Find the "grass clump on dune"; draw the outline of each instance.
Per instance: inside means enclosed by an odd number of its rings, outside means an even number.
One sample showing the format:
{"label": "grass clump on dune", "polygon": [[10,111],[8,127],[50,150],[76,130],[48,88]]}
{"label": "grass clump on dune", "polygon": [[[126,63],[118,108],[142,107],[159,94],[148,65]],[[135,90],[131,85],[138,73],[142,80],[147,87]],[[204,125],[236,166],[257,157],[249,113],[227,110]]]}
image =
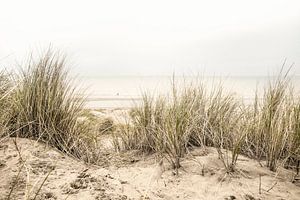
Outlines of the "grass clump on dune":
{"label": "grass clump on dune", "polygon": [[185,89],[181,91],[177,91],[175,86],[173,86],[172,100],[167,108],[163,117],[164,121],[163,125],[160,129],[162,137],[165,137],[166,148],[166,152],[169,160],[174,168],[177,169],[180,167],[180,159],[185,155],[189,141],[190,135],[191,135],[195,125],[194,112],[198,111],[195,108],[197,98],[194,95],[195,90],[189,89]]}
{"label": "grass clump on dune", "polygon": [[[228,148],[233,149],[239,141],[235,141],[238,137],[232,137],[231,132],[236,131],[236,135],[240,130],[235,130],[235,125],[238,120],[236,111],[237,107],[236,103],[231,95],[223,95],[222,89],[209,92],[201,84],[197,86],[194,83],[188,84],[184,87],[179,87],[173,82],[171,95],[163,96],[159,96],[155,98],[148,94],[144,94],[141,105],[134,107],[131,112],[131,118],[125,129],[121,130],[119,136],[125,149],[137,149],[146,152],[157,152],[162,155],[170,162],[174,169],[180,168],[180,160],[186,153],[189,147],[194,146],[214,146],[220,149]],[[234,166],[238,155],[238,150],[236,147],[232,162],[227,167],[229,168]],[[228,163],[223,155],[221,150],[220,155],[224,161],[224,165]]]}
{"label": "grass clump on dune", "polygon": [[[184,157],[189,148],[196,146],[204,147],[209,146],[217,148],[221,160],[227,172],[235,172],[237,161],[240,154],[256,158],[259,162],[264,161],[266,166],[272,171],[276,171],[279,166],[296,167],[299,172],[300,148],[300,113],[299,98],[294,96],[287,71],[284,76],[279,75],[274,81],[269,83],[268,87],[264,91],[261,97],[256,93],[254,101],[250,104],[246,104],[238,100],[234,95],[224,92],[222,85],[217,85],[210,91],[203,82],[195,82],[178,88],[173,82],[172,91],[169,95],[154,97],[148,94],[144,95],[141,104],[133,108],[130,117],[129,122],[118,133],[114,140],[118,142],[118,147],[122,146],[126,149],[136,149],[146,152],[157,152],[165,157],[172,165],[177,170],[180,166],[180,158]],[[120,138],[122,142],[120,146]]]}
{"label": "grass clump on dune", "polygon": [[211,92],[207,99],[207,108],[205,111],[205,116],[206,125],[204,126],[200,124],[200,127],[205,130],[201,135],[206,138],[205,140],[209,142],[204,145],[209,146],[216,147],[218,151],[219,156],[225,167],[228,172],[234,171],[237,159],[240,151],[240,147],[243,141],[245,133],[244,132],[244,128],[242,125],[243,119],[241,107],[240,102],[237,101],[233,95],[229,93],[225,93],[221,85]]}
{"label": "grass clump on dune", "polygon": [[286,144],[290,133],[289,130],[291,123],[290,118],[292,110],[291,109],[292,106],[287,93],[288,85],[288,80],[285,78],[281,79],[280,76],[277,81],[273,84],[270,83],[264,94],[261,112],[261,134],[263,135],[263,139],[265,143],[264,148],[267,164],[271,171],[275,171],[277,166],[277,162],[281,156],[284,156]]}
{"label": "grass clump on dune", "polygon": [[165,154],[167,158],[172,165],[176,169],[180,167],[180,159],[185,154],[189,141],[189,139],[192,129],[191,123],[193,123],[192,114],[194,111],[193,105],[194,106],[197,100],[193,96],[192,90],[177,91],[175,86],[171,97],[159,96],[155,98],[149,94],[145,93],[141,104],[132,109],[130,114],[131,118],[129,122],[121,128],[115,140],[119,146],[118,138],[121,138],[123,149],[137,149],[147,153],[158,152],[162,155]]}
{"label": "grass clump on dune", "polygon": [[1,71],[0,74],[0,138],[7,135],[9,132],[9,121],[8,119],[10,118],[12,111],[12,95],[13,91],[12,82],[9,75],[4,71]]}
{"label": "grass clump on dune", "polygon": [[298,99],[299,100],[295,103],[294,104],[292,116],[292,126],[291,128],[293,133],[288,142],[288,148],[287,146],[288,155],[288,159],[287,166],[295,166],[298,175],[300,171],[300,100]]}
{"label": "grass clump on dune", "polygon": [[266,160],[266,165],[270,170],[275,171],[279,166],[284,164],[291,158],[297,158],[299,161],[299,152],[300,144],[298,140],[299,130],[299,112],[298,107],[299,97],[294,96],[295,91],[293,89],[287,72],[284,76],[280,74],[274,81],[270,81],[264,92],[261,100],[256,100],[253,108],[251,112],[253,117],[248,120],[252,120],[251,129],[247,137],[247,143],[252,144],[244,148],[245,151],[259,160]]}
{"label": "grass clump on dune", "polygon": [[30,60],[27,67],[23,68],[17,79],[17,86],[14,93],[13,100],[14,115],[10,121],[13,126],[13,130],[16,131],[16,136],[36,139],[47,143],[62,151],[72,155],[78,158],[82,158],[86,156],[87,150],[93,142],[93,138],[89,136],[86,127],[77,119],[82,115],[84,99],[78,95],[76,88],[73,86],[66,69],[65,58],[58,53],[54,53],[50,50],[36,60]]}

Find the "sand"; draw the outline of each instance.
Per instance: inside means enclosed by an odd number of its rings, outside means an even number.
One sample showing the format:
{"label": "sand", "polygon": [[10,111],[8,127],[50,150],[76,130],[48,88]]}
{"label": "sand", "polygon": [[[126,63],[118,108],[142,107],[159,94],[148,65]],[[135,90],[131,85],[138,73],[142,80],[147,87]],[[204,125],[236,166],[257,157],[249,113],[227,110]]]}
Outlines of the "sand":
{"label": "sand", "polygon": [[[136,152],[130,152],[119,154],[113,152],[112,145],[107,145],[102,148],[108,161],[101,166],[89,166],[46,145],[32,140],[21,138],[9,138],[0,143],[0,199],[6,199],[13,185],[15,186],[10,199],[34,199],[36,192],[41,190],[35,199],[66,199],[70,200],[105,199],[197,199],[223,199],[245,199],[249,200],[262,199],[280,199],[293,200],[300,199],[300,181],[292,182],[295,172],[281,168],[275,173],[260,165],[257,161],[242,156],[238,159],[237,172],[233,174],[226,174],[222,163],[218,158],[217,151],[213,148],[195,148],[182,160],[182,166],[177,177],[166,160],[160,166],[156,155],[140,155]],[[111,142],[109,134],[101,138],[107,143]],[[40,190],[40,185],[45,182]]]}

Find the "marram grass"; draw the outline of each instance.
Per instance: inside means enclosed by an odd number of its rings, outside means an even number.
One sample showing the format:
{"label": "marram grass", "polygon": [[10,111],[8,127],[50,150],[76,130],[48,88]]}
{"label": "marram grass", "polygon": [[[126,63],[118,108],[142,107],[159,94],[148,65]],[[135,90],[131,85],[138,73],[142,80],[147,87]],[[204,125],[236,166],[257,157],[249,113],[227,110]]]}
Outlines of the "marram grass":
{"label": "marram grass", "polygon": [[266,166],[271,170],[275,172],[279,165],[289,167],[299,165],[300,151],[300,102],[299,97],[295,96],[289,78],[288,73],[284,75],[280,73],[277,78],[268,84],[265,89],[262,97],[258,97],[258,92],[256,92],[255,99],[252,104],[245,104],[233,95],[224,91],[221,84],[217,85],[210,89],[201,80],[194,83],[186,84],[179,87],[173,81],[172,88],[172,92],[168,95],[159,95],[155,96],[148,93],[144,93],[142,103],[134,107],[131,112],[129,122],[113,136],[117,142],[119,150],[121,145],[124,149],[137,149],[146,152],[157,152],[166,158],[177,170],[180,166],[180,159],[184,157],[189,148],[193,146],[200,146],[204,147],[209,146],[216,147],[227,172],[235,172],[238,156],[242,154],[256,159],[260,162],[266,161]]}
{"label": "marram grass", "polygon": [[78,95],[77,88],[73,86],[67,70],[64,56],[49,50],[37,60],[30,60],[27,67],[23,68],[16,79],[16,87],[12,99],[14,113],[11,119],[11,131],[15,132],[14,136],[30,138],[45,142],[57,148],[61,151],[69,154],[78,158],[82,158],[89,160],[87,153],[94,142],[94,138],[88,134],[88,127],[82,122],[78,120],[83,112],[84,99]]}
{"label": "marram grass", "polygon": [[[300,100],[293,89],[287,72],[283,76],[281,72],[276,79],[272,81],[266,86],[261,97],[256,91],[255,99],[252,104],[245,104],[232,94],[224,91],[222,84],[217,84],[211,89],[201,79],[191,83],[185,83],[179,86],[173,80],[171,93],[166,95],[144,93],[142,103],[132,109],[126,124],[114,127],[109,120],[98,129],[102,132],[109,131],[112,135],[116,150],[128,150],[135,149],[148,153],[156,152],[167,159],[176,170],[180,167],[180,161],[193,146],[205,147],[210,146],[216,148],[227,172],[235,172],[239,154],[241,154],[254,158],[263,163],[272,171],[276,171],[279,166],[295,168],[299,171],[300,149]],[[66,153],[89,162],[99,161],[99,152],[96,134],[92,133],[91,123],[86,123],[80,119],[84,114],[84,98],[78,95],[78,89],[74,87],[67,70],[64,57],[59,54],[49,51],[37,60],[31,60],[25,68],[19,73],[14,82],[4,73],[0,73],[0,113],[1,137],[8,135],[36,139],[47,143]]]}

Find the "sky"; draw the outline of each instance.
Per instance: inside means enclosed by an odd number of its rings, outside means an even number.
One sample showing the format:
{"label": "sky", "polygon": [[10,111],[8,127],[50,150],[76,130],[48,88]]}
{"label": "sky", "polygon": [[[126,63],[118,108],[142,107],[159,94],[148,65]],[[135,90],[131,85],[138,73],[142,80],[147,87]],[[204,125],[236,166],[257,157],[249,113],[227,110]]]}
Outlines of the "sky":
{"label": "sky", "polygon": [[32,52],[35,56],[50,45],[66,54],[72,70],[81,76],[168,75],[173,73],[186,75],[198,73],[209,75],[229,75],[238,76],[269,75],[277,72],[286,58],[288,66],[294,63],[293,73],[300,76],[300,0],[294,0],[196,0],[153,0],[149,1],[139,0],[96,0],[47,0],[2,0],[0,8],[0,67],[14,68],[19,64],[23,64]]}

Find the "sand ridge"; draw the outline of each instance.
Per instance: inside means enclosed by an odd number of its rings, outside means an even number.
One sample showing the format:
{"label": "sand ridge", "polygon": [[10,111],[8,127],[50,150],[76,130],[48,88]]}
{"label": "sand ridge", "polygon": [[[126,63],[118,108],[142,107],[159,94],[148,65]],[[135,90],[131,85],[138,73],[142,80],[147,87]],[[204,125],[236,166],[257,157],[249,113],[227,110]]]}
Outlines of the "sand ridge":
{"label": "sand ridge", "polygon": [[[89,166],[77,160],[67,156],[52,148],[42,143],[27,139],[18,138],[15,143],[15,138],[8,138],[0,145],[0,175],[1,179],[0,186],[0,199],[6,199],[11,187],[15,185],[12,195],[12,199],[22,199],[26,196],[32,200],[44,179],[46,181],[35,199],[81,199],[85,200],[90,199],[250,199],[278,199],[295,200],[300,198],[300,184],[291,182],[294,172],[288,170],[280,169],[278,173],[271,172],[266,168],[260,166],[256,161],[240,156],[238,163],[239,173],[230,175],[226,174],[218,157],[216,150],[212,148],[203,149],[199,148],[191,151],[183,160],[179,176],[175,176],[173,171],[165,160],[161,167],[154,155],[134,155],[135,159],[131,158],[118,165],[111,162],[109,166]],[[17,176],[23,164],[24,165],[17,180]],[[261,187],[259,192],[260,183]]]}

